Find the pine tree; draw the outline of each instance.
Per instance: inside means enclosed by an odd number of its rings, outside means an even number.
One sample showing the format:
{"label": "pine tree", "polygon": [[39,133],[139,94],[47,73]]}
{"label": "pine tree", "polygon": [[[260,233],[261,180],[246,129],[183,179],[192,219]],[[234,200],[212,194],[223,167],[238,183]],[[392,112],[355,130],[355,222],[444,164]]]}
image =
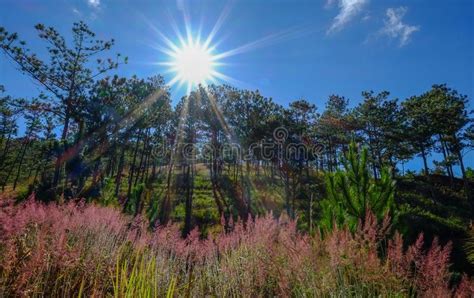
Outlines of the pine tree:
{"label": "pine tree", "polygon": [[370,172],[368,166],[368,151],[365,147],[359,152],[356,145],[353,141],[349,146],[348,151],[341,160],[344,169],[333,173],[326,173],[326,188],[327,196],[321,203],[322,212],[321,217],[321,228],[330,230],[334,224],[341,225],[347,224],[350,228],[354,229],[359,221],[363,221],[368,211],[374,213],[377,218],[381,219],[388,213],[393,215],[394,207],[394,199],[395,183],[388,168],[382,167],[380,179],[374,179],[370,176]]}
{"label": "pine tree", "polygon": [[[0,50],[17,65],[19,70],[36,82],[50,95],[55,99],[55,104],[60,112],[63,125],[61,136],[61,142],[64,146],[64,153],[68,148],[67,140],[71,126],[75,124],[80,128],[78,134],[80,140],[84,126],[82,113],[85,102],[85,95],[95,79],[109,71],[117,68],[119,64],[127,62],[127,58],[121,59],[120,54],[116,54],[116,59],[98,59],[93,62],[95,57],[111,49],[115,40],[106,41],[98,39],[84,22],[73,23],[72,32],[72,43],[68,43],[64,37],[54,28],[39,24],[35,25],[39,38],[47,42],[47,59],[41,59],[26,47],[26,42],[20,41],[17,33],[10,33],[0,26]],[[61,168],[65,159],[58,156],[55,167],[53,185],[57,186],[60,181]]]}
{"label": "pine tree", "polygon": [[427,115],[429,104],[427,97],[421,96],[412,96],[404,101],[402,104],[402,113],[406,128],[407,133],[406,137],[410,145],[413,149],[413,151],[419,153],[423,160],[424,169],[424,173],[426,176],[429,174],[428,157],[433,150],[434,142],[435,129]]}

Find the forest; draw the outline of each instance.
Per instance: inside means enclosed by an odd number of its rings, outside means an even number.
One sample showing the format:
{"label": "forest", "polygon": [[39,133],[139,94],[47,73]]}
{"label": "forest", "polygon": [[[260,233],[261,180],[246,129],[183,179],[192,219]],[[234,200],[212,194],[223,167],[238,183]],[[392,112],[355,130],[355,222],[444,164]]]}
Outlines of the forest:
{"label": "forest", "polygon": [[[16,98],[15,91],[0,87],[0,296],[112,296],[116,297],[229,296],[373,296],[472,297],[474,293],[474,170],[466,165],[466,154],[474,148],[474,124],[467,95],[437,81],[427,91],[398,100],[387,91],[362,91],[355,105],[342,95],[332,94],[320,107],[301,97],[283,106],[256,90],[244,90],[228,85],[200,85],[174,103],[165,77],[118,76],[115,69],[126,67],[128,56],[113,54],[114,40],[100,40],[86,24],[78,21],[67,35],[40,23],[34,28],[45,49],[40,53],[33,52],[18,34],[0,26],[1,61],[12,64],[42,90],[33,98]],[[419,171],[404,170],[412,160],[422,161]]]}

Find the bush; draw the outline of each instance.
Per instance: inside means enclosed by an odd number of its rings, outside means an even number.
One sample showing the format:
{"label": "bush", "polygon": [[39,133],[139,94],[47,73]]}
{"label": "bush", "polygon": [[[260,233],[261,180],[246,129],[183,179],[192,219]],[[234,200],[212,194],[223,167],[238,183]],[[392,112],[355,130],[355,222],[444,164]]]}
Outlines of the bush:
{"label": "bush", "polygon": [[[423,236],[419,237],[416,243],[404,250],[401,236],[397,234],[384,245],[389,224],[388,218],[381,222],[369,211],[364,221],[360,222],[353,233],[346,227],[336,227],[324,237],[304,235],[297,231],[295,222],[283,217],[276,219],[270,214],[243,222],[232,223],[232,232],[215,234],[212,238],[200,239],[198,230],[193,230],[185,240],[176,225],[158,226],[153,232],[148,229],[149,224],[139,216],[133,218],[124,215],[117,209],[79,202],[71,202],[62,205],[38,203],[31,197],[27,202],[16,205],[11,201],[3,200],[0,210],[0,296],[137,296],[160,297],[173,294],[180,296],[331,296],[443,296],[452,294],[449,284],[450,274],[448,270],[450,245],[442,246],[435,240],[427,251],[423,249]],[[455,292],[463,298],[473,294],[474,283],[465,276]]]}
{"label": "bush", "polygon": [[335,173],[326,173],[326,190],[327,194],[326,199],[321,202],[321,217],[320,224],[323,229],[328,230],[332,229],[333,223],[339,226],[347,224],[354,231],[359,221],[364,221],[367,211],[373,212],[380,221],[387,213],[394,217],[394,203],[395,181],[392,179],[390,171],[386,168],[382,168],[380,179],[374,179],[370,176],[368,166],[368,151],[366,147],[359,152],[354,142],[352,142],[347,153],[340,159],[345,170],[339,170]]}

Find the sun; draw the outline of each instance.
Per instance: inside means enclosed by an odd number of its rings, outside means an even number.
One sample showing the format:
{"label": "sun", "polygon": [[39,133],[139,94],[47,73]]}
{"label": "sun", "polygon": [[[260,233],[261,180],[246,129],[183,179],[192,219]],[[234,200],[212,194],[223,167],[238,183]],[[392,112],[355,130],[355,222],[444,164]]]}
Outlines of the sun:
{"label": "sun", "polygon": [[174,53],[171,68],[179,78],[182,81],[192,85],[205,84],[209,81],[213,80],[213,75],[216,65],[215,60],[210,50],[200,43],[186,43]]}
{"label": "sun", "polygon": [[171,87],[175,85],[179,88],[184,85],[187,87],[187,94],[200,85],[206,88],[209,84],[224,83],[238,86],[247,85],[246,83],[236,79],[224,72],[226,67],[237,64],[226,61],[230,57],[278,42],[290,39],[293,36],[300,36],[304,28],[298,30],[294,29],[286,29],[280,32],[273,33],[264,37],[222,52],[217,51],[217,47],[223,40],[215,40],[218,32],[223,25],[225,20],[230,13],[231,4],[228,4],[223,10],[212,29],[208,33],[207,37],[201,36],[201,27],[197,30],[192,28],[189,12],[184,4],[180,9],[183,13],[185,34],[182,33],[172,17],[170,21],[176,35],[172,36],[167,36],[149,20],[145,19],[149,27],[159,36],[161,41],[157,43],[151,41],[150,45],[163,54],[159,62],[152,62],[152,64],[159,65],[167,68],[163,72],[167,75],[171,74],[171,78],[167,85]]}
{"label": "sun", "polygon": [[202,43],[199,38],[194,38],[190,35],[185,39],[179,36],[179,42],[175,43],[166,38],[164,38],[168,47],[162,50],[168,57],[167,61],[159,64],[168,66],[168,73],[174,73],[170,85],[178,84],[187,86],[188,92],[193,88],[199,85],[205,85],[216,82],[216,80],[226,77],[217,70],[218,66],[223,65],[219,61],[219,55],[214,53],[215,47],[210,45],[210,38]]}

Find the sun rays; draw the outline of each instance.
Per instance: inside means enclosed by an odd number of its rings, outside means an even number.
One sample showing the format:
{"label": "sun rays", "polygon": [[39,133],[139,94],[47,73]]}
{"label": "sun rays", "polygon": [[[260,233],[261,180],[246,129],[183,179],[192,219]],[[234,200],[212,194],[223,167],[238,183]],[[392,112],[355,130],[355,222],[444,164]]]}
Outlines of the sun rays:
{"label": "sun rays", "polygon": [[[216,84],[229,84],[237,87],[250,86],[246,83],[232,77],[226,67],[238,65],[235,61],[229,61],[235,56],[297,38],[312,32],[308,27],[301,26],[288,28],[274,32],[257,39],[227,48],[219,34],[223,27],[227,18],[231,14],[232,1],[229,1],[220,14],[211,30],[203,34],[202,25],[194,29],[191,25],[191,19],[190,12],[187,8],[184,1],[178,1],[178,9],[182,12],[184,28],[178,24],[170,13],[168,25],[173,29],[174,35],[167,35],[148,19],[144,18],[145,22],[158,38],[148,45],[157,50],[162,54],[161,58],[151,64],[159,66],[158,72],[170,75],[168,86],[179,89],[184,86],[186,91],[177,126],[177,133],[171,154],[171,159],[168,170],[168,175],[172,175],[178,148],[183,141],[183,130],[182,126],[188,116],[188,108],[190,101],[195,100],[200,96],[200,92],[204,92],[209,99],[212,111],[216,116],[228,140],[240,147],[234,131],[228,124],[216,99],[209,85]],[[249,183],[247,187],[255,188],[253,184]],[[184,33],[180,29],[184,29]]]}
{"label": "sun rays", "polygon": [[194,40],[190,34],[185,41],[184,39],[179,46],[174,44],[166,52],[169,58],[169,61],[159,63],[168,67],[168,72],[172,72],[174,76],[170,82],[170,86],[177,82],[180,85],[186,84],[188,91],[199,85],[205,86],[207,84],[216,81],[216,78],[224,76],[217,71],[217,67],[219,66],[219,60],[213,53],[213,48],[205,43],[201,43],[199,39]]}
{"label": "sun rays", "polygon": [[179,8],[183,14],[184,34],[172,16],[169,15],[169,24],[173,28],[174,36],[167,36],[154,24],[145,17],[144,22],[158,35],[158,41],[149,45],[164,54],[159,61],[151,63],[163,67],[159,72],[171,75],[168,85],[171,87],[175,85],[179,88],[185,86],[187,96],[194,89],[200,85],[205,88],[210,84],[225,83],[242,86],[248,84],[234,78],[227,73],[225,68],[230,65],[228,59],[234,56],[302,36],[311,32],[303,27],[294,27],[278,31],[253,41],[248,42],[230,49],[217,49],[218,45],[223,47],[222,40],[218,40],[218,35],[231,11],[232,2],[227,3],[207,36],[203,35],[201,26],[196,29],[192,27],[190,14],[184,2],[180,1]]}

